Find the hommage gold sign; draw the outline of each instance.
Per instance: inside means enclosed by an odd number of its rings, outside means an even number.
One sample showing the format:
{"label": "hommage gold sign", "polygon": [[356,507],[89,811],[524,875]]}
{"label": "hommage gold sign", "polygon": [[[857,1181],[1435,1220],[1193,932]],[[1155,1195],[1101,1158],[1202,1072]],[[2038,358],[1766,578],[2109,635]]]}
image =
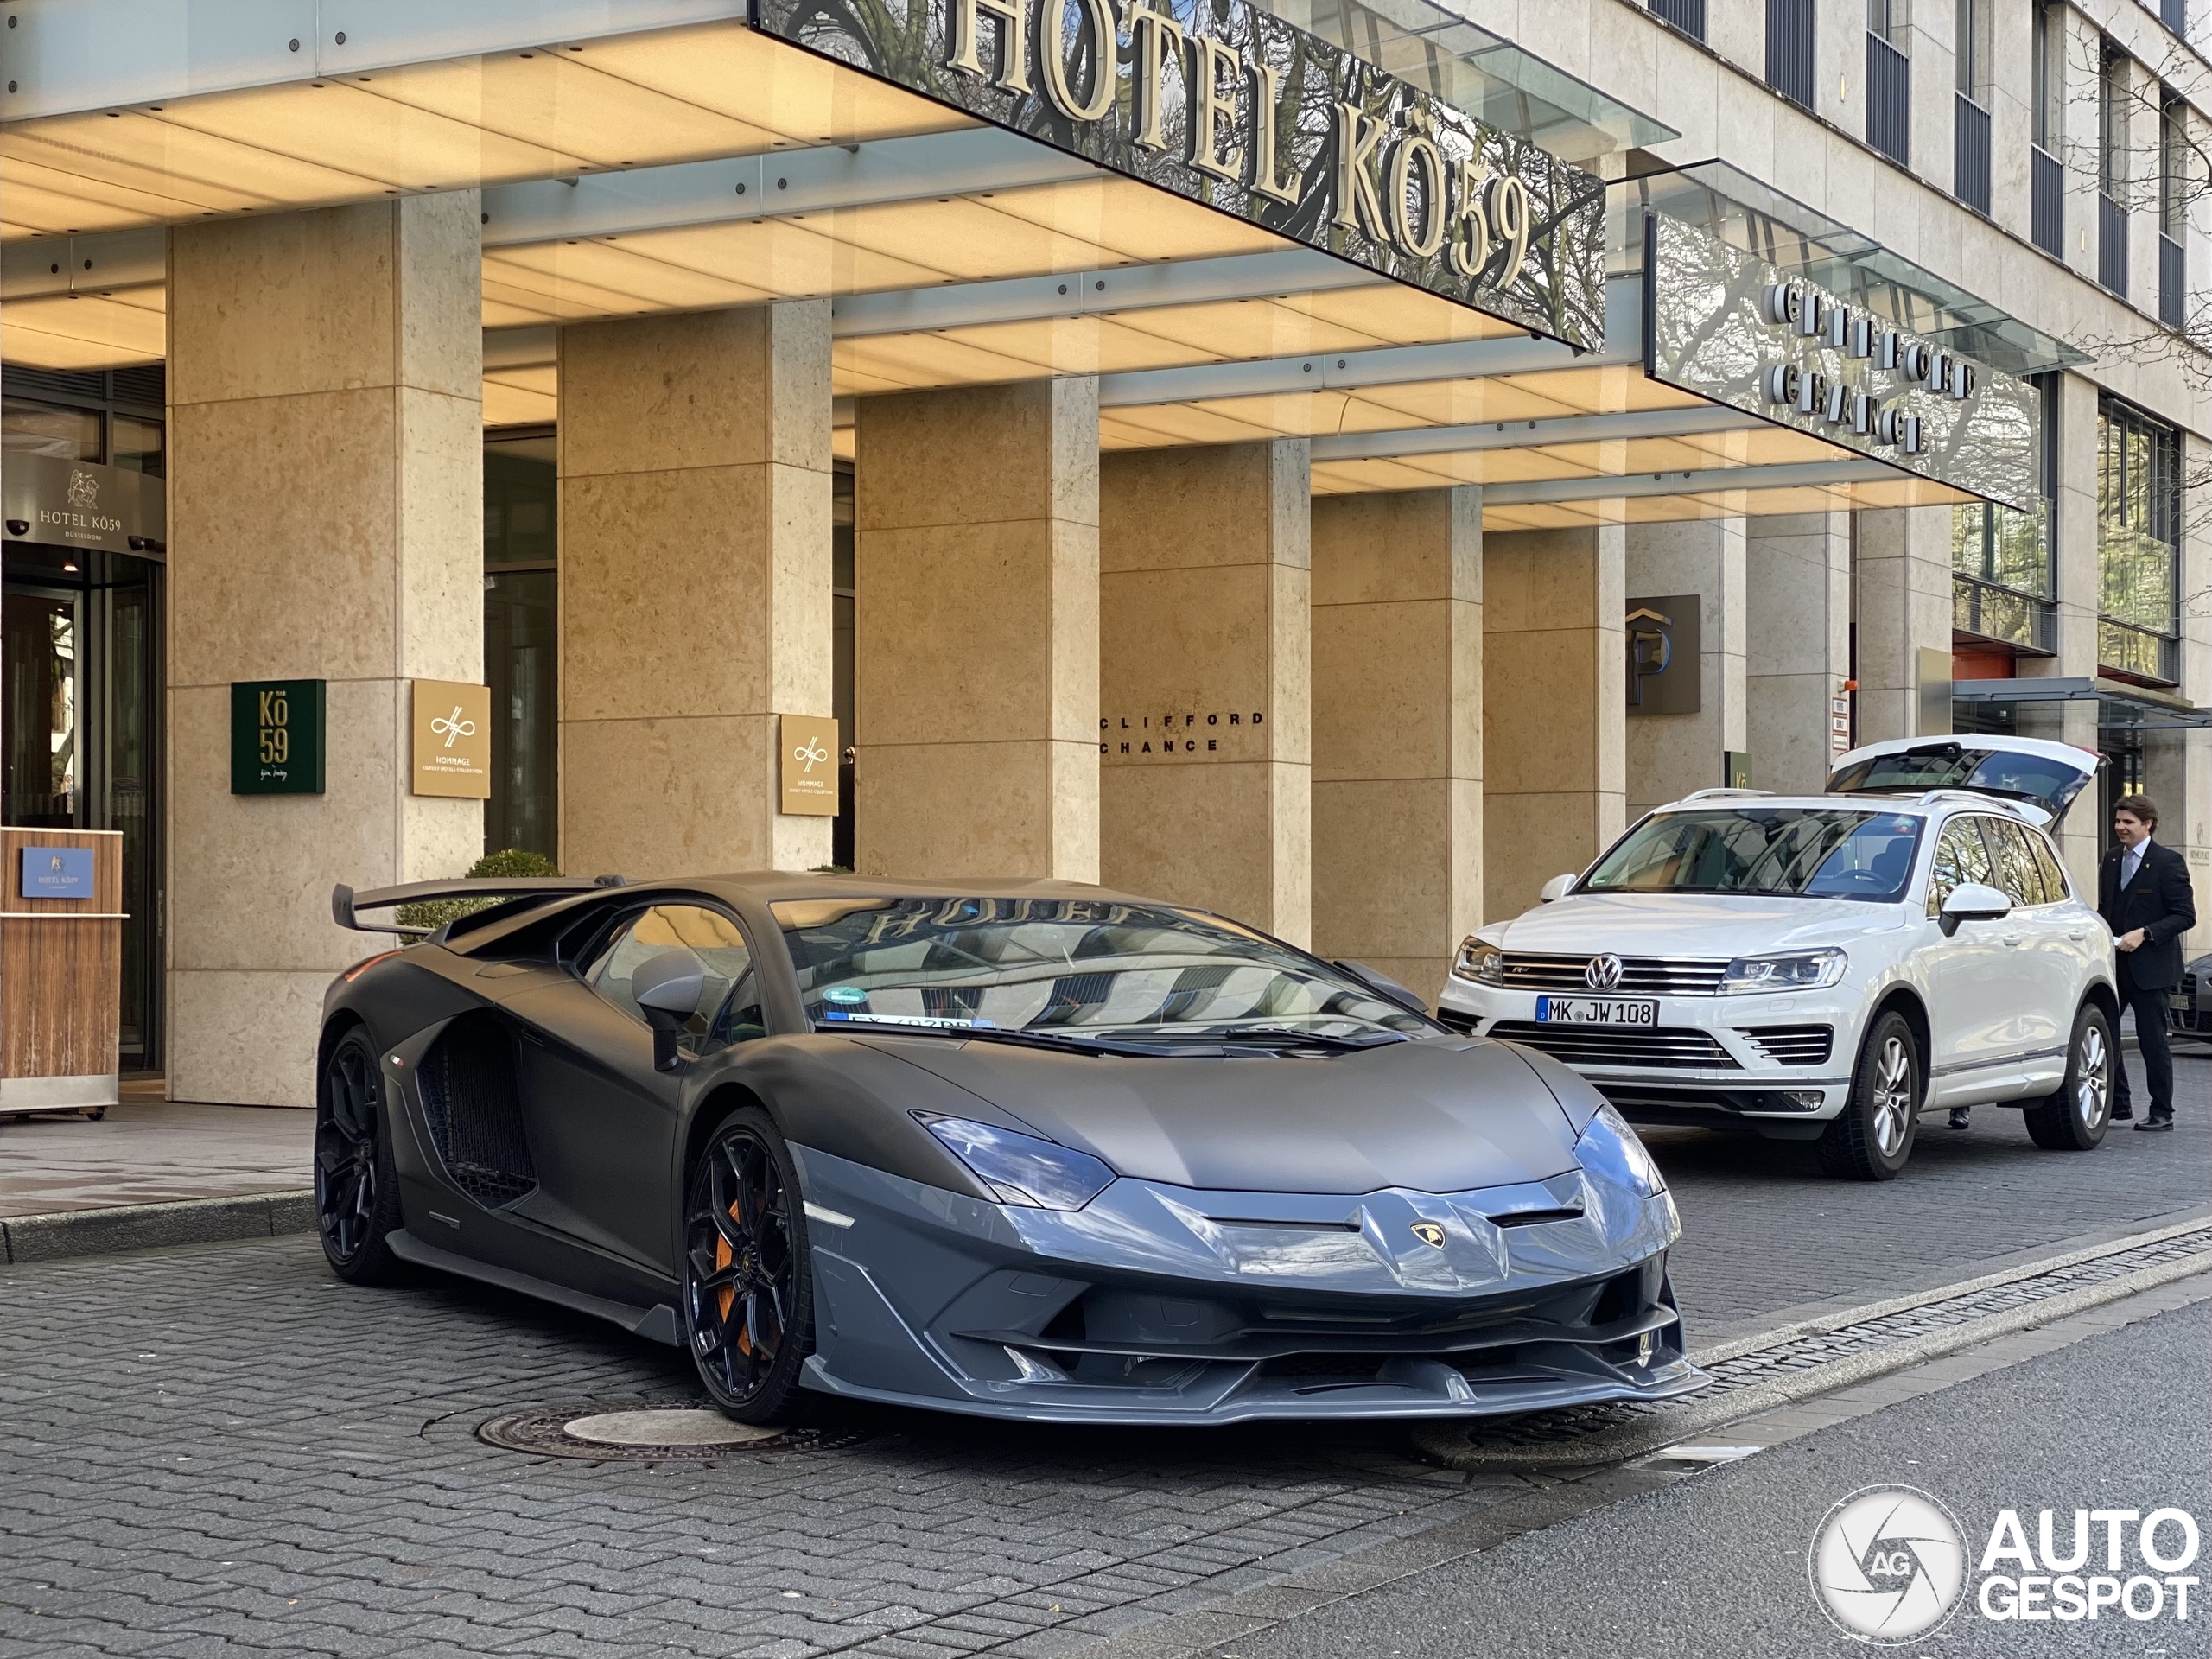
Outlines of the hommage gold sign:
{"label": "hommage gold sign", "polygon": [[836,718],[785,715],[779,717],[781,811],[786,815],[835,817],[839,810],[839,728]]}
{"label": "hommage gold sign", "polygon": [[1605,242],[1604,184],[1591,174],[1242,0],[753,0],[756,29],[1084,158],[1583,350],[1603,341]]}
{"label": "hommage gold sign", "polygon": [[413,682],[413,792],[419,796],[487,799],[491,792],[491,696],[487,685],[418,680]]}

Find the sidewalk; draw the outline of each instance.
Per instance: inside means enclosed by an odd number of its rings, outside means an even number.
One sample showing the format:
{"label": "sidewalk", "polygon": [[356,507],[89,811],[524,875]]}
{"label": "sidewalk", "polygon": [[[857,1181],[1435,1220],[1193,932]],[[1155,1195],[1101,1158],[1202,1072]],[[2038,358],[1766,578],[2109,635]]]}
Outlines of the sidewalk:
{"label": "sidewalk", "polygon": [[0,1121],[0,1262],[17,1262],[178,1243],[202,1243],[313,1229],[311,1189],[314,1114],[307,1110],[166,1103],[159,1079],[127,1081],[120,1102],[97,1123],[71,1115]]}

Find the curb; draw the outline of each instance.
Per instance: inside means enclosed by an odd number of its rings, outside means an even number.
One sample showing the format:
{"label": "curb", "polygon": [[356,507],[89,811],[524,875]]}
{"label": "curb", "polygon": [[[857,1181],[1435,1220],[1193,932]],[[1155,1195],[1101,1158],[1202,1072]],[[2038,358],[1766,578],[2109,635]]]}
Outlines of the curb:
{"label": "curb", "polygon": [[154,1248],[270,1237],[316,1230],[312,1192],[301,1190],[241,1197],[121,1206],[0,1219],[0,1262],[22,1264]]}
{"label": "curb", "polygon": [[1422,1452],[1446,1467],[1499,1471],[1580,1469],[1637,1459],[1722,1426],[1927,1363],[2012,1334],[2028,1331],[2212,1269],[2212,1251],[2205,1251],[1913,1338],[1806,1369],[1769,1383],[1705,1396],[1681,1406],[1557,1445],[1488,1449],[1472,1447],[1459,1434],[1416,1428],[1413,1440]]}

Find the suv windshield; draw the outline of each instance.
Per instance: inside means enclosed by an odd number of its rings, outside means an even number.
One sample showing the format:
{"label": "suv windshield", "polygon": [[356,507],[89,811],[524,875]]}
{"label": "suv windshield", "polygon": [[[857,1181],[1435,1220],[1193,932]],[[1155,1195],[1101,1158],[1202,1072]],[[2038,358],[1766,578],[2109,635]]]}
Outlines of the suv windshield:
{"label": "suv windshield", "polygon": [[1911,873],[1923,821],[1916,816],[1821,808],[1745,805],[1658,814],[1637,828],[1604,857],[1578,890],[1585,892],[1668,892],[1750,894],[1897,901]]}
{"label": "suv windshield", "polygon": [[2063,760],[2012,749],[1971,747],[1946,741],[1901,752],[1869,757],[1838,770],[1829,779],[1826,792],[1835,794],[1880,792],[1911,793],[1937,788],[1958,788],[2031,802],[2055,814],[2062,813],[2087,780],[2088,773]]}
{"label": "suv windshield", "polygon": [[1223,920],[1154,906],[1086,899],[886,897],[779,902],[771,907],[790,948],[807,1015],[819,1025],[856,1023],[1103,1037],[1116,1034],[1219,1041],[1246,1033],[1358,1039],[1433,1032],[1431,1023],[1325,963]]}

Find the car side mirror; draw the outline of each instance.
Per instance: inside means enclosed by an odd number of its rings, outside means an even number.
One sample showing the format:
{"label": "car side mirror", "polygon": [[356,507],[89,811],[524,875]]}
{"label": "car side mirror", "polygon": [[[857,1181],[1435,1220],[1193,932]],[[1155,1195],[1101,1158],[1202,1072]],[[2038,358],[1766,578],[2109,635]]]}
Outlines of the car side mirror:
{"label": "car side mirror", "polygon": [[1360,963],[1338,958],[1332,964],[1384,997],[1423,1015],[1428,1013],[1427,1004],[1415,993],[1402,984]]}
{"label": "car side mirror", "polygon": [[1996,888],[1980,883],[1965,883],[1955,888],[1942,904],[1938,924],[1946,938],[1955,935],[1961,922],[2000,919],[2008,915],[2012,906],[2009,896]]}
{"label": "car side mirror", "polygon": [[1538,894],[1540,903],[1549,904],[1562,899],[1570,893],[1577,879],[1575,874],[1569,873],[1556,876],[1544,883]]}
{"label": "car side mirror", "polygon": [[638,966],[631,976],[631,995],[652,1029],[654,1039],[654,1065],[657,1071],[674,1071],[678,1060],[677,1039],[686,1021],[696,1012],[704,985],[705,969],[699,958],[690,950],[679,947],[658,953]]}

